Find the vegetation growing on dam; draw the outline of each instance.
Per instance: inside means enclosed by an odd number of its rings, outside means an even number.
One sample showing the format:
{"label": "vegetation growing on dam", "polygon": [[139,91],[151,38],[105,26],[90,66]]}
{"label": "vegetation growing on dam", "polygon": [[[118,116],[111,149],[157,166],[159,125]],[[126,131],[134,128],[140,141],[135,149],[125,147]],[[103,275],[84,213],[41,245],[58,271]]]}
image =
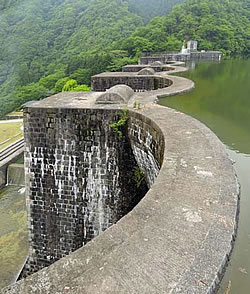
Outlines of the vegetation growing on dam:
{"label": "vegetation growing on dam", "polygon": [[124,109],[121,115],[121,117],[117,122],[110,124],[110,128],[112,129],[114,133],[118,134],[119,137],[123,137],[124,135],[123,131],[126,126],[128,118],[128,110],[126,109]]}
{"label": "vegetation growing on dam", "polygon": [[[74,1],[64,0],[16,0],[14,1],[0,1],[0,99],[1,105],[0,116],[18,107],[26,101],[43,98],[52,94],[60,92],[68,80],[73,79],[80,85],[90,85],[90,77],[100,72],[119,70],[123,65],[137,62],[139,54],[144,51],[180,50],[184,40],[193,39],[198,40],[200,49],[209,50],[221,50],[229,56],[249,56],[249,41],[250,31],[249,0],[230,1],[224,0],[188,0],[184,1],[178,0],[153,1],[145,0],[136,1],[132,0],[125,1],[119,0],[78,0]],[[169,13],[174,4],[184,2],[174,7],[170,14],[163,16],[156,16]],[[148,25],[144,26],[149,20],[150,16],[155,16]]]}

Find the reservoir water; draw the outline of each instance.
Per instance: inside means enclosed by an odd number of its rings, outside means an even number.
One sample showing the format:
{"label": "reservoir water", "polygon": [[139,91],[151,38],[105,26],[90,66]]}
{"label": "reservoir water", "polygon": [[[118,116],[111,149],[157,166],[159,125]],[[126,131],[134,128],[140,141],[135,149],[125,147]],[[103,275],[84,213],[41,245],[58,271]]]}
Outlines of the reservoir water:
{"label": "reservoir water", "polygon": [[26,215],[24,191],[24,187],[16,185],[14,186],[10,186],[3,188],[0,192],[0,289],[15,281],[15,277],[16,278],[25,261],[27,254],[27,219]]}
{"label": "reservoir water", "polygon": [[238,233],[236,242],[229,265],[219,291],[219,294],[245,294],[250,293],[250,60],[226,60],[219,63],[197,63],[194,70],[194,63],[190,65],[191,70],[182,75],[193,80],[197,87],[189,93],[178,96],[164,98],[160,100],[160,104],[166,106],[170,107],[190,115],[201,121],[214,131],[221,140],[226,146],[229,155],[235,162],[235,167],[241,186],[240,216]]}

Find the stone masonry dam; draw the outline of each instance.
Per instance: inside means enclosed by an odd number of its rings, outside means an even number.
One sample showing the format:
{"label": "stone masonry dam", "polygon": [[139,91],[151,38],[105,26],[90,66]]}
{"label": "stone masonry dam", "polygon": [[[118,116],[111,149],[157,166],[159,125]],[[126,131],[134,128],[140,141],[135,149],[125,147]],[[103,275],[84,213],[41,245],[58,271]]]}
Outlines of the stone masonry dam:
{"label": "stone masonry dam", "polygon": [[92,78],[92,92],[65,92],[52,96],[27,107],[24,112],[25,150],[25,164],[29,241],[29,249],[27,261],[20,275],[19,281],[0,291],[5,294],[60,293],[80,294],[159,293],[215,293],[228,263],[236,236],[239,205],[239,185],[231,162],[222,143],[209,129],[198,121],[182,113],[156,104],[158,98],[191,90],[194,86],[193,81],[170,74],[186,70],[180,64],[162,65],[156,62],[152,65],[124,67],[123,73],[103,73]]}

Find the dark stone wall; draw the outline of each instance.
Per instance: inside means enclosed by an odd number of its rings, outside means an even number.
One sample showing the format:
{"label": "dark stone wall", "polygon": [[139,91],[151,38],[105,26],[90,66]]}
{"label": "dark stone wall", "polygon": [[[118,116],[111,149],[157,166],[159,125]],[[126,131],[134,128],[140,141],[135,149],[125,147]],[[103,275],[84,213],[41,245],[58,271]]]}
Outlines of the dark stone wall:
{"label": "dark stone wall", "polygon": [[7,164],[0,167],[0,188],[4,187],[6,185],[7,179],[7,169],[8,165]]}
{"label": "dark stone wall", "polygon": [[116,85],[123,84],[124,84],[130,87],[135,91],[145,91],[156,90],[160,88],[164,88],[169,86],[171,85],[171,81],[167,79],[162,77],[148,76],[95,76],[93,77],[92,78],[92,84],[91,82],[93,92],[94,91],[104,91]]}
{"label": "dark stone wall", "polygon": [[168,60],[181,61],[183,62],[193,60],[199,60],[197,59],[206,60],[220,60],[222,56],[222,53],[218,51],[207,51],[205,52],[192,52],[189,54],[184,54],[180,53],[174,54],[169,54],[167,57]]}
{"label": "dark stone wall", "polygon": [[2,188],[8,184],[8,167],[11,163],[12,161],[5,163],[4,165],[0,166],[0,188]]}
{"label": "dark stone wall", "polygon": [[[122,71],[125,72],[138,72],[146,67],[145,65],[137,65],[133,66],[129,65],[130,66],[126,66],[122,67]],[[155,72],[157,72],[168,71],[169,69],[168,67],[164,66],[160,66],[150,65],[150,68],[153,68]]]}
{"label": "dark stone wall", "polygon": [[[138,114],[129,111],[128,126],[121,127],[122,137],[113,131],[110,124],[118,121],[121,117],[121,110],[86,109],[49,109],[27,108],[24,114],[26,147],[25,148],[26,182],[28,197],[29,257],[20,277],[24,277],[51,264],[62,257],[77,249],[118,221],[121,217],[129,212],[141,199],[145,194],[158,174],[163,154],[163,137],[155,125],[149,120]],[[134,172],[139,168],[145,173],[145,177],[139,185]]]}
{"label": "dark stone wall", "polygon": [[164,56],[147,56],[143,57],[140,57],[139,64],[143,65],[152,64],[154,62],[159,61],[164,64],[165,62],[166,64],[166,57]]}
{"label": "dark stone wall", "polygon": [[204,59],[213,60],[217,60],[221,59],[222,53],[218,51],[209,51],[205,52],[191,52],[190,57],[192,59]]}
{"label": "dark stone wall", "polygon": [[[135,65],[137,66],[123,66],[122,68],[122,72],[137,72],[145,68],[145,65],[140,65],[142,66]],[[155,71],[161,71],[161,67],[156,67],[156,69],[154,68]]]}
{"label": "dark stone wall", "polygon": [[164,141],[164,137],[159,127],[151,120],[142,114],[137,112],[130,112],[130,117],[128,125],[128,132],[131,146],[138,165],[142,170],[144,172],[146,181],[149,188],[151,187],[155,180],[158,174],[163,161],[164,150],[165,146]]}

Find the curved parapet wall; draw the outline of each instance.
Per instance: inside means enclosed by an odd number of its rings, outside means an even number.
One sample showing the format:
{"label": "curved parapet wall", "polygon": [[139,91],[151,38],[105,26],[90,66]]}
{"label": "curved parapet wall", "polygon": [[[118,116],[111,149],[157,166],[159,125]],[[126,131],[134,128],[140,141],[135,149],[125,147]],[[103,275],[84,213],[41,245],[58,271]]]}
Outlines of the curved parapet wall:
{"label": "curved parapet wall", "polygon": [[[147,66],[135,65],[127,69],[123,67],[123,72],[107,72],[92,76],[91,81],[91,86],[93,91],[101,92],[111,88],[117,85],[126,85],[132,88],[136,92],[142,92],[155,90],[164,88],[169,87],[173,84],[173,78],[170,77],[169,74],[179,73],[183,72],[188,69],[184,67],[177,65],[179,66],[173,66],[163,65],[160,69],[163,71],[159,72],[159,67],[160,66]],[[182,90],[182,88],[179,89]]]}
{"label": "curved parapet wall", "polygon": [[143,65],[139,65],[135,64],[137,65],[127,65],[122,67],[122,72],[138,72],[143,69],[146,68],[153,68],[155,72],[159,72],[163,71],[163,70],[168,70],[167,66],[166,68],[165,66],[164,69],[163,68],[162,66],[153,66]]}
{"label": "curved parapet wall", "polygon": [[136,92],[156,90],[156,89],[163,88],[170,86],[172,82],[166,76],[156,75],[137,75],[137,73],[131,73],[130,74],[126,73],[104,73],[97,75],[93,76],[91,80],[91,86],[93,91],[104,91],[116,85],[124,84],[132,88]]}
{"label": "curved parapet wall", "polygon": [[223,145],[211,131],[197,121],[176,111],[157,106],[153,106],[145,109],[143,113],[137,112],[129,112],[129,134],[134,146],[140,146],[136,152],[141,157],[140,164],[146,170],[151,156],[145,157],[143,153],[150,149],[154,150],[157,145],[157,136],[164,138],[165,150],[163,155],[161,147],[153,156],[161,158],[162,166],[159,174],[151,188],[141,202],[128,214],[117,223],[83,247],[70,255],[58,261],[49,267],[17,283],[1,293],[51,293],[178,293],[213,293],[219,281],[231,251],[235,233],[236,225],[238,194],[238,185],[231,162],[228,158]]}
{"label": "curved parapet wall", "polygon": [[[170,65],[164,64],[159,65],[154,65],[150,64],[152,65],[127,65],[122,67],[122,72],[137,72],[145,68],[150,68],[154,69],[155,72],[170,71],[173,69]],[[181,63],[180,63],[180,65],[185,65]]]}
{"label": "curved parapet wall", "polygon": [[[132,209],[146,193],[148,186],[144,179],[138,183],[135,177],[135,170],[139,168],[124,127],[119,128],[120,134],[112,126],[122,118],[122,110],[100,109],[69,109],[27,108],[24,113],[26,145],[25,149],[26,169],[26,179],[28,198],[29,255],[27,262],[21,274],[24,277],[41,269],[81,247],[104,231]],[[154,160],[154,154],[161,144],[156,144],[150,154],[153,163],[149,163],[148,169],[157,176],[161,164]],[[147,140],[153,140],[149,133]]]}
{"label": "curved parapet wall", "polygon": [[152,63],[160,61],[163,64],[165,64],[167,59],[166,60],[166,56],[146,56],[144,57],[140,57],[139,62],[140,65],[145,65],[152,64]]}
{"label": "curved parapet wall", "polygon": [[[123,128],[121,136],[111,132],[110,124],[120,119],[122,110],[126,105],[117,105],[117,109],[113,109],[114,106],[95,104],[95,100],[99,97],[99,93],[63,93],[39,102],[28,109],[26,119],[36,118],[35,113],[40,111],[40,119],[51,119],[49,129],[62,131],[56,143],[63,147],[59,140],[66,140],[66,150],[87,151],[81,148],[84,137],[80,127],[89,126],[91,131],[104,132],[94,146],[102,146],[106,151],[108,144],[113,144],[125,154],[121,142],[126,139],[130,148],[130,158],[136,159],[137,169],[143,171],[145,181],[150,189],[141,201],[126,215],[100,235],[81,248],[51,265],[8,288],[4,289],[1,293],[16,294],[51,293],[89,293],[93,294],[118,293],[200,293],[214,293],[221,278],[233,246],[237,224],[239,190],[234,170],[223,145],[211,131],[195,119],[176,111],[154,104],[156,97],[171,95],[193,88],[193,83],[183,78],[171,77],[172,85],[167,88],[147,93],[136,93],[129,101],[129,110],[127,114],[127,133]],[[123,159],[124,165],[121,181],[134,191],[140,180],[136,180],[135,186],[128,183],[132,166],[126,168],[127,159]],[[48,143],[54,136],[54,132],[49,130],[46,141],[37,134],[37,141]],[[134,110],[130,107],[138,98],[143,104],[139,110]],[[69,132],[59,128],[58,122],[67,122]],[[73,166],[90,164],[76,160]],[[112,177],[118,181],[120,168]],[[76,173],[70,168],[70,178],[80,173]],[[30,163],[34,166],[33,156],[30,156]],[[29,151],[38,154],[37,150],[31,148]],[[90,145],[86,144],[93,153],[99,148],[92,150]],[[92,135],[87,133],[86,141]],[[36,140],[33,135],[31,140]]]}

